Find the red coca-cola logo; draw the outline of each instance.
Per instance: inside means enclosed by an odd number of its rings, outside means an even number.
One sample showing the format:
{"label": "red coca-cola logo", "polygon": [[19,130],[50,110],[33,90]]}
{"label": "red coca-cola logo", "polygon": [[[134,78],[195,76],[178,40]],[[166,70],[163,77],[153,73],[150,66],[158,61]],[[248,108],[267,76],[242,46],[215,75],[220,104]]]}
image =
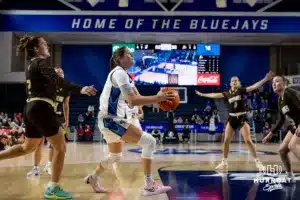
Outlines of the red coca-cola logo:
{"label": "red coca-cola logo", "polygon": [[220,74],[198,74],[197,77],[197,85],[202,86],[219,86],[220,84]]}

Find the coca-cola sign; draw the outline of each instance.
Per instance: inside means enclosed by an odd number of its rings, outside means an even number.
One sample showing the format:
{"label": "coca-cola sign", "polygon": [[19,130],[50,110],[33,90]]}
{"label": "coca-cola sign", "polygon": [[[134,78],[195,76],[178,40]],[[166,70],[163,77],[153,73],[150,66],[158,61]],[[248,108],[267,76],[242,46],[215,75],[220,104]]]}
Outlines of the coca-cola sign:
{"label": "coca-cola sign", "polygon": [[198,74],[197,77],[197,85],[200,86],[219,86],[220,84],[220,74]]}

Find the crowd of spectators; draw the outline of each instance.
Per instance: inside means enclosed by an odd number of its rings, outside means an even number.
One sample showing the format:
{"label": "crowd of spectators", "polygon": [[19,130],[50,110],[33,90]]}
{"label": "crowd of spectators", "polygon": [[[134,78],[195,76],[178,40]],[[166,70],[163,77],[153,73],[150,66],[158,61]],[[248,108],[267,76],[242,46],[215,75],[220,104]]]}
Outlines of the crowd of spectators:
{"label": "crowd of spectators", "polygon": [[10,116],[9,114],[1,112],[0,115],[0,151],[5,149],[7,147],[12,146],[16,144],[20,144],[24,142],[25,138],[24,139],[24,134],[25,130],[21,113],[14,113],[14,114]]}
{"label": "crowd of spectators", "polygon": [[93,137],[95,128],[96,121],[95,114],[95,110],[94,106],[90,105],[89,105],[87,109],[87,112],[78,116],[78,125],[76,129],[78,141],[93,141]]}

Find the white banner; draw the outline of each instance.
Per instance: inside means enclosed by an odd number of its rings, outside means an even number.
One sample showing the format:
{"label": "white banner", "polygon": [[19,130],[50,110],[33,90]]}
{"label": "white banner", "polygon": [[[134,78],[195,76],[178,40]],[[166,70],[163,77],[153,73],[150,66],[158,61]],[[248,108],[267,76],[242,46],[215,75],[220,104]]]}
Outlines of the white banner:
{"label": "white banner", "polygon": [[288,80],[290,84],[289,86],[300,86],[300,75],[297,75],[293,76],[286,76],[286,77]]}

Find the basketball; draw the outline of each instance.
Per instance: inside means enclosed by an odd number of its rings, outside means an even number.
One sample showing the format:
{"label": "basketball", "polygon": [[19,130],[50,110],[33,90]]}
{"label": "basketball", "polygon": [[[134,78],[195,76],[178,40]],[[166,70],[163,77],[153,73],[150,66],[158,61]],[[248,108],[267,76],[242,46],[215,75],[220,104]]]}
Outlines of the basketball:
{"label": "basketball", "polygon": [[163,88],[162,91],[165,92],[172,92],[175,97],[173,100],[167,101],[162,102],[158,103],[158,106],[161,110],[169,112],[167,111],[173,111],[177,108],[180,103],[180,100],[178,92],[176,90],[169,88]]}

